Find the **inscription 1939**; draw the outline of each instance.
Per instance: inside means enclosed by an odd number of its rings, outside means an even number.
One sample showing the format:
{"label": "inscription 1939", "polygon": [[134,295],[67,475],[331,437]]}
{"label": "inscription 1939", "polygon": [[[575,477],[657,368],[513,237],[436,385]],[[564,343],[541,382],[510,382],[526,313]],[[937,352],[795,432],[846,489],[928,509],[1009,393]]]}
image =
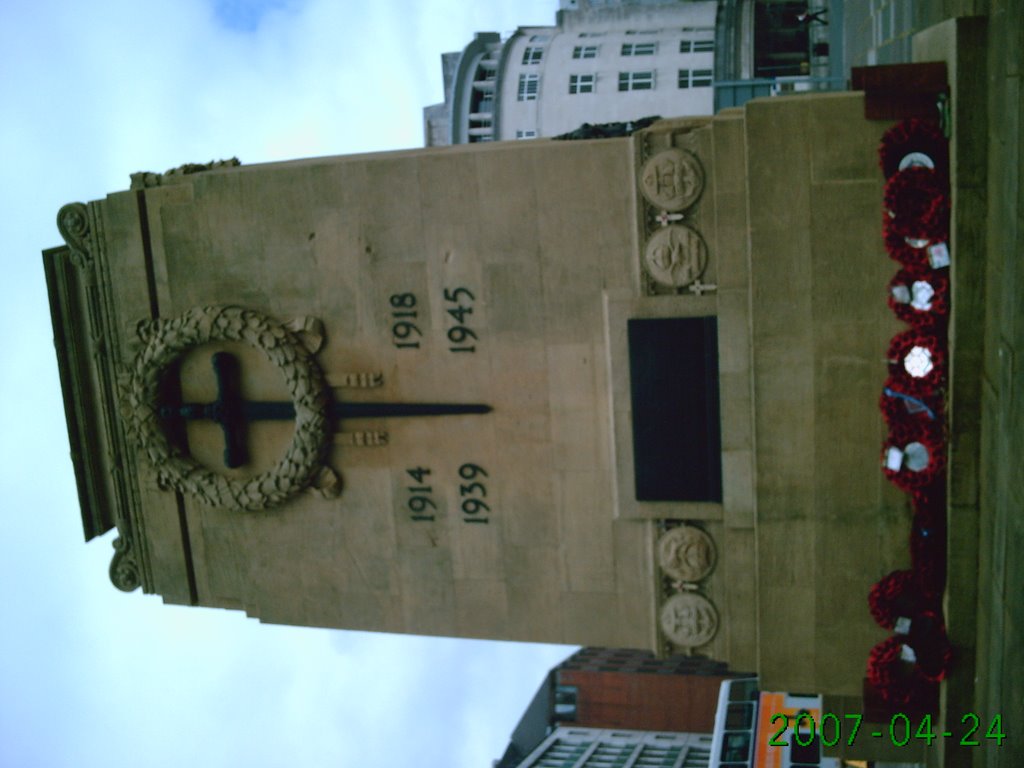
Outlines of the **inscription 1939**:
{"label": "inscription 1939", "polygon": [[[490,518],[483,516],[478,516],[481,511],[491,512],[490,506],[482,500],[487,494],[487,490],[482,480],[459,485],[459,492],[462,499],[461,508],[464,515],[463,520],[470,523],[488,523]],[[466,463],[459,467],[459,477],[470,482],[479,477],[484,478],[488,477],[488,473],[479,465],[472,463]]]}
{"label": "inscription 1939", "polygon": [[[485,513],[491,513],[492,507],[484,500],[489,495],[484,479],[489,477],[487,471],[480,465],[473,463],[463,463],[458,470],[459,478],[467,482],[458,483],[459,495],[463,521],[468,523],[489,524],[489,517]],[[409,514],[409,520],[420,522],[434,522],[439,508],[434,496],[434,488],[429,476],[433,473],[430,468],[419,466],[406,469],[405,473],[415,484],[405,486],[406,493],[405,509]],[[409,481],[403,477],[404,483]]]}

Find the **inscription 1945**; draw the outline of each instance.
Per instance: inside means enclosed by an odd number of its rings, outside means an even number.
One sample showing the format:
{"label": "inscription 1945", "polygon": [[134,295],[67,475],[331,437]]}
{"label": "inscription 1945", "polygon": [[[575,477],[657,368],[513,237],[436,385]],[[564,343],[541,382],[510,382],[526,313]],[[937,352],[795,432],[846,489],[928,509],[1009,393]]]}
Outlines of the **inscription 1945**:
{"label": "inscription 1945", "polygon": [[[471,320],[467,318],[474,313],[475,294],[463,285],[455,288],[444,288],[443,293],[446,314],[456,323],[445,331],[449,342],[448,350],[452,352],[476,352],[476,345],[468,342],[478,340],[479,336],[470,326]],[[392,344],[399,349],[420,349],[423,333],[419,325],[419,310],[416,294],[411,292],[390,294],[389,298]]]}
{"label": "inscription 1945", "polygon": [[[452,345],[448,346],[451,352],[475,352],[475,345],[465,345],[467,339],[478,340],[477,334],[468,327],[466,316],[473,313],[474,294],[468,289],[464,287],[458,287],[453,290],[445,289],[444,294],[445,301],[453,305],[446,308],[447,314],[454,318],[457,324],[447,330],[447,336]],[[467,299],[467,306],[460,305],[460,293]]]}

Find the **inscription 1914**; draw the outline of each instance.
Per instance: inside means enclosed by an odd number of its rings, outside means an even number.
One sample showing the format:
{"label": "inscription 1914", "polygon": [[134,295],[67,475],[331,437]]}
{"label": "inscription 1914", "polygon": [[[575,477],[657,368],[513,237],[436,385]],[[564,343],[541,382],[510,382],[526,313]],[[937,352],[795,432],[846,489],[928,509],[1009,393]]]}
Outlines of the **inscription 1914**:
{"label": "inscription 1914", "polygon": [[[473,463],[463,463],[458,470],[459,478],[469,482],[458,484],[462,521],[468,523],[489,524],[489,517],[483,513],[489,513],[493,509],[483,499],[487,497],[487,488],[483,478],[489,478],[487,471],[480,465]],[[433,473],[430,468],[418,466],[413,468],[406,469],[405,473],[415,484],[406,486],[407,497],[405,503],[405,508],[410,514],[410,520],[420,522],[435,522],[438,505],[434,497],[434,488],[429,476]]]}
{"label": "inscription 1914", "polygon": [[432,511],[437,511],[437,503],[432,499],[433,488],[428,483],[427,476],[431,474],[431,469],[422,467],[416,467],[405,471],[417,485],[406,487],[409,496],[406,501],[406,506],[411,513],[411,520],[416,521],[432,521],[436,518]]}

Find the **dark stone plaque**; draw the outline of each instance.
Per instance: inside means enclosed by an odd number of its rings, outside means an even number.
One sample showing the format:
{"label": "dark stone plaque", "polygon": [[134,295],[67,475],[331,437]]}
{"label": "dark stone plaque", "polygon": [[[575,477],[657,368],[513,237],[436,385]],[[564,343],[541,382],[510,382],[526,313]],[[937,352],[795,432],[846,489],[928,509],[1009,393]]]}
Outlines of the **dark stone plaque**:
{"label": "dark stone plaque", "polygon": [[669,501],[720,502],[722,498],[720,417],[718,387],[717,322],[715,317],[631,319],[628,323],[636,497],[638,501]]}

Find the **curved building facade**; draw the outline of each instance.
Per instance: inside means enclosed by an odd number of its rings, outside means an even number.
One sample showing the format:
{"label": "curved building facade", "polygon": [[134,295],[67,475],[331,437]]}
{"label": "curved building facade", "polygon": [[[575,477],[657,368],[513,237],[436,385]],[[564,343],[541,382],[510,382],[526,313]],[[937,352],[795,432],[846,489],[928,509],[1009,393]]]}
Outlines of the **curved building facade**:
{"label": "curved building facade", "polygon": [[[427,146],[555,136],[584,124],[633,120],[652,115],[675,116],[711,115],[714,110],[714,92],[717,2],[633,3],[574,0],[559,10],[554,27],[522,27],[504,40],[495,32],[478,33],[460,54],[445,54],[445,103],[425,108],[425,136]],[[451,67],[452,58],[457,55],[457,66]]]}

